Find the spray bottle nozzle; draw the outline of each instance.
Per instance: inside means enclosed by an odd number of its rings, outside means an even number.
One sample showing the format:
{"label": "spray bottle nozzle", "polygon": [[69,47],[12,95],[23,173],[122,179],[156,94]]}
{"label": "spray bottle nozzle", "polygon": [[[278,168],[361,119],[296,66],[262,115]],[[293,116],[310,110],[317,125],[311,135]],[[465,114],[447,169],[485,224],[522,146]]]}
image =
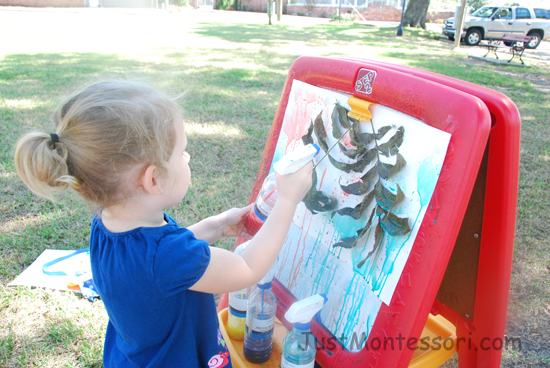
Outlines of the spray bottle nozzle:
{"label": "spray bottle nozzle", "polygon": [[319,312],[328,299],[325,294],[317,294],[310,297],[304,299],[300,301],[294,303],[288,310],[285,315],[286,320],[293,324],[295,328],[301,330],[305,330],[309,329],[311,320],[313,319],[317,312]]}
{"label": "spray bottle nozzle", "polygon": [[299,148],[289,153],[284,156],[277,162],[273,166],[275,172],[280,175],[284,175],[295,172],[302,168],[304,166],[315,157],[320,150],[320,148],[317,144],[309,144]]}

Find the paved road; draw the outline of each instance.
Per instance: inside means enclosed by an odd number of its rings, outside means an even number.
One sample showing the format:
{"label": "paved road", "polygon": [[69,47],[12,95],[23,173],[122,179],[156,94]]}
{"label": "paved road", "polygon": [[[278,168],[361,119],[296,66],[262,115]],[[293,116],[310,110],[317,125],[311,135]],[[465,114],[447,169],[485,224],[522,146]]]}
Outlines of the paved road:
{"label": "paved road", "polygon": [[538,48],[534,50],[527,50],[526,53],[532,54],[536,56],[540,57],[540,60],[550,63],[550,40],[545,40],[547,41],[542,41]]}

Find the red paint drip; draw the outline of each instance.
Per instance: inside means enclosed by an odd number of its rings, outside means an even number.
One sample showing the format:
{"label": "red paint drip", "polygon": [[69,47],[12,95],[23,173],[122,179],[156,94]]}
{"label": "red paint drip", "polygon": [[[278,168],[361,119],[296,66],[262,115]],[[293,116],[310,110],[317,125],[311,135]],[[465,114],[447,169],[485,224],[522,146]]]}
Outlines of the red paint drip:
{"label": "red paint drip", "polygon": [[[302,230],[300,234],[300,237],[297,244],[301,244],[299,243],[302,242],[302,252],[298,261],[296,265],[296,268],[294,268],[294,260],[293,263],[293,267],[294,271],[292,275],[292,279],[289,283],[289,287],[292,285],[296,285],[298,275],[300,271],[302,263],[303,263],[305,248],[305,243],[307,235],[309,232],[310,227],[312,222],[313,216],[310,216],[308,227],[304,235],[304,231],[305,215],[304,213],[304,220],[301,228]],[[308,210],[306,208],[306,215]],[[302,241],[303,238],[303,243]]]}
{"label": "red paint drip", "polygon": [[[311,216],[305,235],[303,233],[305,221],[305,215],[304,220],[301,227],[302,230],[300,234],[300,237],[297,244],[299,245],[302,239],[302,235],[304,235],[304,239],[302,247],[302,252],[297,264],[296,259],[299,249],[298,245],[296,248],[296,252],[292,262],[292,266],[291,270],[293,270],[291,278],[289,281],[289,287],[294,284],[295,285],[297,281],[298,274],[300,269],[300,266],[303,261],[305,249],[305,239],[307,234],[308,234],[311,223],[313,217]],[[325,168],[322,176],[320,182],[319,189],[321,186],[327,171],[327,168]],[[296,263],[296,268],[294,267]],[[307,213],[307,208],[306,211]]]}

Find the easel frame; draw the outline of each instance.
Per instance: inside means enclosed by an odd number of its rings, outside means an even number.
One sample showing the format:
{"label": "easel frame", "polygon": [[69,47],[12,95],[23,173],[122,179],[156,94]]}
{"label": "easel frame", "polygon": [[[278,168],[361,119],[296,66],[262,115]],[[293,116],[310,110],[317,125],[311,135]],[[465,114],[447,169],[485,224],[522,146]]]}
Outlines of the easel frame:
{"label": "easel frame", "polygon": [[[389,306],[383,305],[367,342],[375,338],[384,339],[398,334],[407,337],[419,337],[429,313],[441,313],[457,326],[458,337],[469,337],[478,345],[483,334],[502,339],[506,313],[511,262],[510,236],[513,242],[519,153],[519,115],[513,103],[503,95],[480,87],[435,74],[375,61],[346,58],[325,58],[303,57],[296,60],[289,72],[281,100],[263,156],[250,202],[254,201],[264,178],[268,174],[287,103],[292,80],[297,79],[307,83],[342,92],[401,111],[453,134],[450,147],[440,179],[396,292]],[[502,187],[495,192],[485,194],[482,246],[480,252],[473,322],[435,299],[453,250],[483,158],[489,134],[491,138],[488,154],[487,184]],[[389,351],[385,350],[372,351],[364,349],[357,353],[351,353],[337,345],[335,350],[318,350],[317,361],[323,366],[407,367],[414,350]],[[493,367],[500,358],[500,353],[459,349],[460,365],[467,367]],[[360,69],[376,70],[378,79],[374,81],[372,94],[363,94],[353,89]],[[274,283],[274,288],[279,299],[278,318],[285,322],[283,314],[294,300],[280,283]],[[311,331],[319,340],[328,339],[332,336],[320,325],[314,324]],[[496,262],[487,262],[499,242],[505,244],[507,249]],[[508,147],[514,152],[498,165],[493,158]],[[429,109],[430,103],[421,103],[435,97],[440,104]],[[492,298],[497,298],[498,312],[494,313],[493,303],[485,304]],[[227,296],[222,296],[218,309],[227,306]],[[498,205],[499,194],[506,197],[505,203]],[[462,111],[456,107],[463,105],[474,111]],[[488,244],[488,234],[499,235]],[[498,217],[494,222],[487,218],[489,213]],[[489,284],[500,277],[499,287]],[[480,295],[483,290],[492,292],[486,296]],[[478,365],[477,360],[491,365]],[[431,273],[426,278],[422,270]],[[491,128],[491,120],[498,123]],[[479,322],[483,317],[487,323]]]}

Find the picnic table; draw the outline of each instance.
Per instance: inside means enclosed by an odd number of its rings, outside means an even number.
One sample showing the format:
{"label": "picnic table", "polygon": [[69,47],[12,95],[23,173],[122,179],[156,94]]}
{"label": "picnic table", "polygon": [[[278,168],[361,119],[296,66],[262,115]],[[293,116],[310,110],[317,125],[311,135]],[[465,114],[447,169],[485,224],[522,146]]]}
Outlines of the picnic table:
{"label": "picnic table", "polygon": [[[511,62],[514,58],[518,57],[522,64],[525,64],[522,59],[522,55],[525,50],[525,45],[530,42],[533,37],[531,36],[526,36],[506,34],[500,39],[492,39],[485,43],[479,43],[478,46],[487,48],[487,53],[482,57],[486,57],[490,53],[494,54],[497,59],[499,59],[497,51],[508,51],[512,52],[512,58],[507,62]],[[510,45],[506,45],[507,42]]]}

